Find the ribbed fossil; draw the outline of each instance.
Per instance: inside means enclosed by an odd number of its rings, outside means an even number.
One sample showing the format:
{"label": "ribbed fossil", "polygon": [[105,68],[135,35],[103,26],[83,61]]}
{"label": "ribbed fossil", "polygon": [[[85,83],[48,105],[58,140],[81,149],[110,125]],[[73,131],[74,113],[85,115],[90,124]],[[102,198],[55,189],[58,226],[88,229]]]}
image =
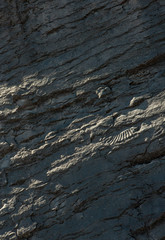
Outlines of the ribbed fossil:
{"label": "ribbed fossil", "polygon": [[117,143],[122,143],[126,141],[126,140],[130,138],[137,133],[135,132],[137,129],[136,127],[132,127],[130,128],[125,130],[113,137],[112,138],[110,142],[108,143],[111,145],[113,145]]}

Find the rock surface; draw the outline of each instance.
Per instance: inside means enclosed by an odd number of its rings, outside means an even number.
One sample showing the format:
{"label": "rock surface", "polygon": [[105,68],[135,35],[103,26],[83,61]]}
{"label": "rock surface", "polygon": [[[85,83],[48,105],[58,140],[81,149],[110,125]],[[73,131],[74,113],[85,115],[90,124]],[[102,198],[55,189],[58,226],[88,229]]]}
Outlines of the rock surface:
{"label": "rock surface", "polygon": [[34,0],[21,1],[17,0],[0,0],[0,132],[0,240],[7,240],[23,239],[28,240],[86,240],[90,239],[99,240],[165,240],[165,53],[165,0],[113,0],[109,1],[94,0],[77,1],[65,0]]}

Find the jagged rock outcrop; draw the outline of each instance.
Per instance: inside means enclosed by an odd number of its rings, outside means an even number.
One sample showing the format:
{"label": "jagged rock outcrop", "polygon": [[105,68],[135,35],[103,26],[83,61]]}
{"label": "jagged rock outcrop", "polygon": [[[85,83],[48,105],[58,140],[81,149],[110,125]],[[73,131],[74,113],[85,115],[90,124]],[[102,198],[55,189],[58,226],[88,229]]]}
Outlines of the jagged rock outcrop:
{"label": "jagged rock outcrop", "polygon": [[90,239],[99,240],[165,240],[165,85],[165,2],[161,0],[110,0],[88,0],[82,1],[58,0],[29,0],[25,1],[17,0],[0,0],[0,134],[0,240],[7,240],[23,239],[28,240],[86,240]]}

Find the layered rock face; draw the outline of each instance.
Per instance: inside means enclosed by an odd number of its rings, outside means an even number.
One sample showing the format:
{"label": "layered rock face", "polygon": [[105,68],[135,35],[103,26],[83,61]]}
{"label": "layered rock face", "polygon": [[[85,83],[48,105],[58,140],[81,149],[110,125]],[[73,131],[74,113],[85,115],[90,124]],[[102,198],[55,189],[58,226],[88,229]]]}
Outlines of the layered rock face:
{"label": "layered rock face", "polygon": [[165,53],[165,0],[159,0],[86,0],[82,1],[70,0],[29,0],[25,1],[17,0],[0,0],[0,132],[0,240],[7,240],[23,239],[28,240],[140,240],[165,240]]}

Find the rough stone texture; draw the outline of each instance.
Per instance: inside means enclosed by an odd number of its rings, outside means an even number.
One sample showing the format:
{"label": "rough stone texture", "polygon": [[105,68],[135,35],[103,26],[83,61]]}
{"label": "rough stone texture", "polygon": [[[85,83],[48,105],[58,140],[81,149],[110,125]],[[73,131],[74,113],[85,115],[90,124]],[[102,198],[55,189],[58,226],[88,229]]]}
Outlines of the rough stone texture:
{"label": "rough stone texture", "polygon": [[23,239],[28,240],[86,240],[90,239],[107,240],[165,240],[165,102],[165,0],[85,0],[81,1],[71,0],[0,0],[0,142],[0,240],[7,240]]}

